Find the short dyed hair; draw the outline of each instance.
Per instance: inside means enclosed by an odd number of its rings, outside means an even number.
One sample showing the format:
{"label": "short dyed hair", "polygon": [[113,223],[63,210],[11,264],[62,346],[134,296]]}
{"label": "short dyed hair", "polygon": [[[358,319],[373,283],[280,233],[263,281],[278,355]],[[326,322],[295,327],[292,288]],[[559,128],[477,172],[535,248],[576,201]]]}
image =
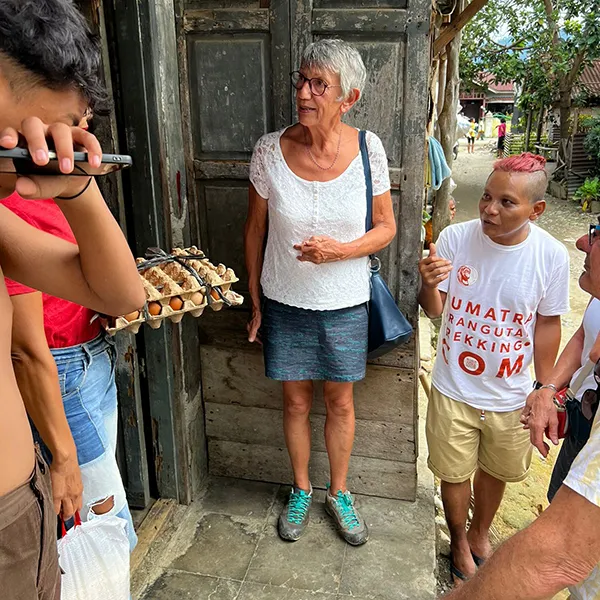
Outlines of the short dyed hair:
{"label": "short dyed hair", "polygon": [[339,74],[343,99],[347,98],[352,89],[358,89],[362,94],[366,81],[366,69],[360,53],[354,46],[340,39],[321,39],[308,45],[302,54],[301,65],[327,71],[334,74]]}
{"label": "short dyed hair", "polygon": [[38,84],[57,91],[74,89],[79,92],[91,110],[100,111],[108,106],[108,96],[100,75],[101,51],[99,39],[90,30],[84,18],[71,0],[0,0],[0,68],[17,96],[21,96]]}
{"label": "short dyed hair", "polygon": [[513,155],[497,161],[494,165],[493,172],[499,171],[511,173],[529,174],[530,175],[528,184],[531,202],[537,202],[543,200],[547,189],[548,181],[548,176],[545,169],[546,159],[541,156],[527,152],[519,155]]}

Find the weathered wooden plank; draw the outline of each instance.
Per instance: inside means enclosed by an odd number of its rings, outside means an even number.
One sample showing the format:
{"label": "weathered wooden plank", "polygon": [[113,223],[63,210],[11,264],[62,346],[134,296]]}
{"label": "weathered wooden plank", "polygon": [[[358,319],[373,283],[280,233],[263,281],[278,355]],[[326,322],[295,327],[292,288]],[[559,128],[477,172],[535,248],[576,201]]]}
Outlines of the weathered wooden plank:
{"label": "weathered wooden plank", "polygon": [[[249,176],[249,168],[250,164],[249,160],[194,160],[194,177],[197,179],[205,179],[209,180],[220,179],[234,179],[247,180]],[[399,168],[390,168],[390,182],[393,189],[399,189],[402,178],[402,170]],[[274,116],[276,128],[284,126],[277,125],[277,112]],[[289,104],[288,106],[288,115],[289,113]]]}
{"label": "weathered wooden plank", "polygon": [[312,14],[312,31],[316,33],[378,33],[404,33],[408,17],[407,11],[400,9],[346,9],[342,10],[336,9],[313,9]]}
{"label": "weathered wooden plank", "polygon": [[221,179],[248,180],[249,176],[249,160],[194,160],[194,174],[197,179],[204,179],[208,180]]}
{"label": "weathered wooden plank", "polygon": [[[204,401],[225,404],[235,404],[260,408],[282,408],[281,383],[267,379],[264,375],[262,356],[257,353],[240,350],[230,350],[214,347],[202,346],[201,351]],[[387,367],[369,366],[366,379],[355,384],[355,410],[357,418],[361,419],[412,424],[414,419],[414,393],[416,376],[414,371]],[[324,415],[326,411],[323,403],[321,388],[317,385],[315,391],[314,414]]]}
{"label": "weathered wooden plank", "polygon": [[314,0],[314,9],[372,9],[376,8],[385,9],[393,9],[406,8],[407,4],[407,0]]}
{"label": "weathered wooden plank", "polygon": [[254,8],[243,9],[245,10],[227,9],[196,9],[186,10],[184,14],[184,19],[183,28],[186,33],[211,32],[247,32],[251,31],[268,32],[269,28],[270,17],[268,9]]}
{"label": "weathered wooden plank", "polygon": [[145,508],[150,500],[150,493],[148,463],[144,426],[141,389],[140,384],[138,354],[134,336],[130,334],[121,334],[115,338],[118,358],[115,376],[118,391],[119,411],[121,422],[124,446],[127,486],[126,490],[129,503],[132,508]]}
{"label": "weathered wooden plank", "polygon": [[292,70],[290,50],[291,39],[290,34],[290,2],[286,0],[272,0],[266,2],[269,7],[270,25],[271,59],[272,79],[272,121],[269,125],[276,130],[289,125],[291,121],[291,109],[289,101],[291,89],[289,74]]}
{"label": "weathered wooden plank", "polygon": [[[291,481],[292,475],[287,452],[285,447],[278,448],[225,441],[209,440],[209,471],[213,475],[279,483]],[[348,485],[353,492],[368,495],[414,501],[416,492],[416,465],[407,463],[361,457],[351,457]],[[327,454],[323,452],[313,452],[311,456],[310,469],[312,485],[318,488],[324,488],[329,481],[329,466]]]}
{"label": "weathered wooden plank", "polygon": [[405,369],[416,369],[418,360],[416,356],[416,343],[417,337],[413,332],[413,335],[409,341],[405,344],[396,348],[396,349],[381,357],[370,362],[370,364],[400,368]]}
{"label": "weathered wooden plank", "polygon": [[[286,446],[283,431],[283,414],[281,410],[246,407],[226,404],[206,403],[206,432],[209,439],[279,447]],[[389,423],[377,421],[369,421],[358,419],[356,423],[355,441],[352,455],[404,462],[415,462],[414,436],[412,426],[399,423]],[[316,451],[326,452],[324,433],[325,415],[311,415],[312,437],[312,448]]]}

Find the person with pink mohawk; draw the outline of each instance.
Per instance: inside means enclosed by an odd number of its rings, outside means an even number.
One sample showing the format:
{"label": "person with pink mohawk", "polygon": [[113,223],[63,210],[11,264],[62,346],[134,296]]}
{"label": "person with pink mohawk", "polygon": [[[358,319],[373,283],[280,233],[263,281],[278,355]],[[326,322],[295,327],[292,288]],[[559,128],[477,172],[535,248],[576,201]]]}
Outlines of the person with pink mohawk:
{"label": "person with pink mohawk", "polygon": [[[426,429],[429,451],[428,467],[441,479],[442,498],[451,538],[451,571],[456,585],[472,577],[478,568],[492,553],[488,530],[502,500],[506,483],[526,479],[533,451],[528,434],[520,422],[520,415],[532,385],[543,386],[553,369],[561,338],[560,316],[569,311],[569,255],[564,246],[535,224],[546,208],[544,197],[547,185],[544,158],[526,153],[496,162],[479,201],[480,218],[447,227],[419,265],[422,281],[419,302],[430,319],[443,316],[433,374]],[[466,525],[472,490],[475,498],[474,515],[468,531]],[[537,383],[532,381],[528,370],[533,361]]]}

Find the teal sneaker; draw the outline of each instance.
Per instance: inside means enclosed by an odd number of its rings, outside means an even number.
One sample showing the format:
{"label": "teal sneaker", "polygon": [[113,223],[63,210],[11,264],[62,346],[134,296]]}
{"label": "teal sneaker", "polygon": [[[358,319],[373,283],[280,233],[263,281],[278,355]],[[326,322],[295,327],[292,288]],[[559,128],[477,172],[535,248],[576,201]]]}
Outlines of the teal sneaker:
{"label": "teal sneaker", "polygon": [[326,511],[334,520],[339,533],[344,539],[348,543],[355,546],[361,545],[367,542],[369,535],[367,526],[364,520],[360,515],[354,505],[354,500],[349,490],[344,493],[339,489],[334,497],[332,496],[328,487],[325,504]]}
{"label": "teal sneaker", "polygon": [[309,522],[309,509],[312,502],[312,485],[309,493],[294,486],[293,485],[288,501],[279,518],[278,523],[278,531],[281,538],[288,541],[297,541],[303,534]]}

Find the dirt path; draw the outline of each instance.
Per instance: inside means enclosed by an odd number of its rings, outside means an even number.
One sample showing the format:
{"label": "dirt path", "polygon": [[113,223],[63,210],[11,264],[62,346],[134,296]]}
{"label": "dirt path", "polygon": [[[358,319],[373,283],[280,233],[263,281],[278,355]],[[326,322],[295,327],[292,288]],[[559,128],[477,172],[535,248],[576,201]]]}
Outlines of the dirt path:
{"label": "dirt path", "polygon": [[[547,210],[538,223],[568,248],[571,260],[571,275],[570,286],[571,312],[562,319],[563,325],[562,347],[566,344],[579,325],[590,297],[578,287],[578,278],[582,271],[583,254],[575,248],[575,242],[579,237],[587,232],[588,225],[592,219],[590,215],[583,215],[577,205],[547,197]],[[536,451],[533,459],[531,473],[527,480],[521,483],[508,485],[505,497],[494,524],[500,538],[504,540],[531,523],[543,508],[547,506],[546,493],[551,471],[559,449],[553,449],[548,459],[544,459]],[[478,202],[495,159],[486,147],[487,143],[478,143],[474,154],[468,156],[465,145],[461,148],[453,169],[453,178],[457,186],[453,193],[457,203],[456,221],[460,222],[478,217]],[[556,596],[556,600],[568,597],[568,594],[562,593]]]}

